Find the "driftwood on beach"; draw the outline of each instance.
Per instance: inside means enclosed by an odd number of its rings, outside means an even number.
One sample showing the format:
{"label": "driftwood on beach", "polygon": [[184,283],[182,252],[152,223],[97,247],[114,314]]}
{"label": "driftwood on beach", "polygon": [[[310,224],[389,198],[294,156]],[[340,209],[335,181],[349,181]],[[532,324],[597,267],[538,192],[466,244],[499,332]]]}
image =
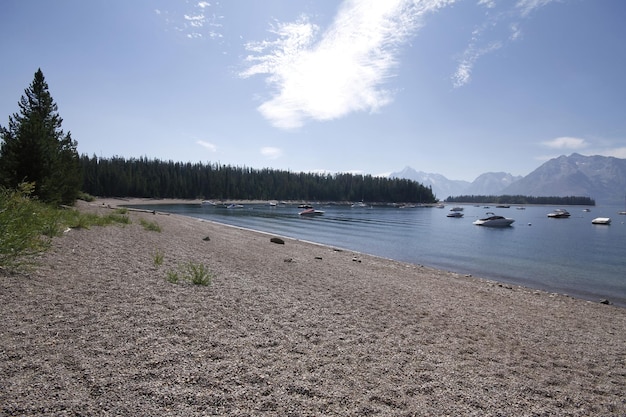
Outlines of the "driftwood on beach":
{"label": "driftwood on beach", "polygon": [[[516,416],[626,416],[626,309],[423,267],[281,237],[282,245],[270,241],[274,236],[175,215],[155,217],[152,212],[129,211],[132,224],[71,231],[54,240],[52,249],[41,257],[39,266],[28,274],[0,276],[0,415],[264,415],[287,416],[324,415],[347,416],[380,415],[419,416],[445,415]],[[213,274],[210,286],[168,281],[168,273],[190,263],[205,266]],[[79,205],[79,209],[103,213],[115,200]],[[140,219],[158,222],[161,232],[147,230],[140,225]]]}

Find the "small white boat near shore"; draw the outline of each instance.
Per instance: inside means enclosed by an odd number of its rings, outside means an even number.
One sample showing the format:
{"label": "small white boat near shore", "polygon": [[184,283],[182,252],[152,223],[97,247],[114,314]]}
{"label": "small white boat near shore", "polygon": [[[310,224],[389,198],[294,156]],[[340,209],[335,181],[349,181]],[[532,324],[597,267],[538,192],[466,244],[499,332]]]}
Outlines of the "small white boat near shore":
{"label": "small white boat near shore", "polygon": [[604,225],[608,225],[611,223],[611,219],[607,217],[597,217],[592,220],[592,224]]}

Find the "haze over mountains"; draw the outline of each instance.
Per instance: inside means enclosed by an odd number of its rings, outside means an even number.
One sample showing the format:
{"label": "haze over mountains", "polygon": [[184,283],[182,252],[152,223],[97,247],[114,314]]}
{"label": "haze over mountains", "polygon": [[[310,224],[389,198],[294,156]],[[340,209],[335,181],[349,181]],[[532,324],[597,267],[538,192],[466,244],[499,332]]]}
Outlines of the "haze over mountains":
{"label": "haze over mountains", "polygon": [[411,179],[431,187],[436,197],[442,200],[450,196],[469,195],[516,195],[539,196],[585,196],[595,199],[596,203],[609,204],[623,203],[626,190],[626,159],[601,156],[585,156],[575,153],[568,156],[561,156],[548,161],[526,176],[516,176],[502,172],[490,172],[482,174],[472,182],[447,179],[444,175],[422,172],[406,166],[402,171],[392,173],[389,177]]}

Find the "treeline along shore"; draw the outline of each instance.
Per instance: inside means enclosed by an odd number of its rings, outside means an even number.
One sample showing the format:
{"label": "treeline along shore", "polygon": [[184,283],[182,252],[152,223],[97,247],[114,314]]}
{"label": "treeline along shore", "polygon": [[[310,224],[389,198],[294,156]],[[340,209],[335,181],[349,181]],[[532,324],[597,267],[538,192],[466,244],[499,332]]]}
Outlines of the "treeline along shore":
{"label": "treeline along shore", "polygon": [[185,163],[144,158],[125,159],[120,157],[106,158],[90,157],[83,155],[80,159],[83,175],[82,191],[92,195],[149,198],[268,200],[353,201],[423,203],[434,203],[436,199],[431,189],[411,180],[397,179],[347,173],[332,174],[300,173],[270,169],[256,169],[219,164]]}

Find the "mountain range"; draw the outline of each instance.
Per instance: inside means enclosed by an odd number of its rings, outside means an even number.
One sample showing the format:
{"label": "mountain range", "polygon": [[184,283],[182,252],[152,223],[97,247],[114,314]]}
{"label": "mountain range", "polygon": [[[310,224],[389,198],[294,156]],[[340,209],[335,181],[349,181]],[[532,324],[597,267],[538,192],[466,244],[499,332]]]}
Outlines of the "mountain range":
{"label": "mountain range", "polygon": [[598,203],[609,204],[623,203],[626,190],[626,159],[601,156],[585,156],[575,153],[568,156],[563,155],[546,162],[526,176],[516,176],[503,172],[490,172],[479,175],[473,182],[447,179],[444,175],[423,172],[407,167],[400,171],[389,175],[393,178],[402,178],[414,180],[431,187],[436,197],[442,200],[449,196],[472,195],[516,195],[539,196],[584,196],[592,198]]}

